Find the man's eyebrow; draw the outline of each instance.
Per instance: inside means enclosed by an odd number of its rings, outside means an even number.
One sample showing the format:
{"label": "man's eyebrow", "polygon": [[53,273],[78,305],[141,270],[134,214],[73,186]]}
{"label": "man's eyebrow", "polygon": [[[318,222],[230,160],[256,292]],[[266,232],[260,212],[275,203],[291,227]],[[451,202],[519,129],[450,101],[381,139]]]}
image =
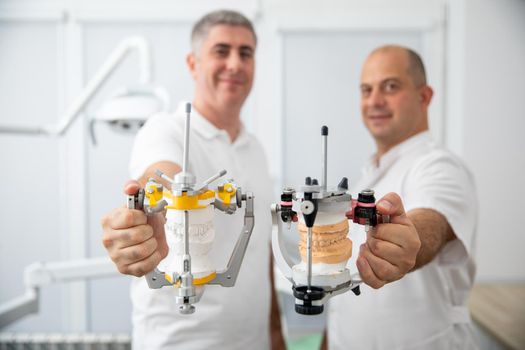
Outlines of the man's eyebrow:
{"label": "man's eyebrow", "polygon": [[247,45],[241,45],[240,50],[243,51],[249,51],[253,52],[254,50],[255,49],[251,46]]}
{"label": "man's eyebrow", "polygon": [[[402,83],[402,81],[399,77],[395,76],[391,76],[393,77],[388,77],[383,79],[378,83],[380,84],[384,84],[388,82],[391,82]],[[363,82],[358,86],[361,88],[371,87],[371,86],[375,84],[368,82]]]}
{"label": "man's eyebrow", "polygon": [[381,83],[383,83],[391,81],[397,82],[401,82],[401,79],[399,77],[393,76],[395,77],[388,77],[382,80]]}
{"label": "man's eyebrow", "polygon": [[[231,49],[232,47],[232,45],[225,43],[218,43],[212,46],[213,49]],[[241,45],[239,49],[241,51],[248,51],[252,53],[255,51],[253,47],[249,45]]]}
{"label": "man's eyebrow", "polygon": [[232,46],[231,45],[224,43],[218,43],[214,45],[213,44],[213,48],[217,48],[228,49]]}

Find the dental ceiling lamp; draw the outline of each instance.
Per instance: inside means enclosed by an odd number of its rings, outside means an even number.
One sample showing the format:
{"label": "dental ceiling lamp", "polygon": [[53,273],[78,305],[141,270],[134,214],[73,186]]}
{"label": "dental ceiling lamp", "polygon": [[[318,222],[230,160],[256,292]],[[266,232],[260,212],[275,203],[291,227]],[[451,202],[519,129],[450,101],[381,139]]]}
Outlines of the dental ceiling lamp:
{"label": "dental ceiling lamp", "polygon": [[146,40],[141,37],[128,37],[120,42],[111,53],[96,73],[66,110],[59,122],[55,125],[32,127],[12,125],[0,125],[0,134],[40,135],[55,136],[63,136],[73,123],[112,74],[131,52],[137,51],[139,56],[139,82],[135,85],[121,88],[112,94],[111,98],[103,104],[99,111],[91,118],[90,129],[93,142],[95,143],[94,127],[95,123],[101,121],[106,122],[115,130],[123,132],[134,132],[138,130],[149,116],[158,112],[167,111],[170,106],[169,95],[164,88],[152,84],[152,66],[150,49]]}

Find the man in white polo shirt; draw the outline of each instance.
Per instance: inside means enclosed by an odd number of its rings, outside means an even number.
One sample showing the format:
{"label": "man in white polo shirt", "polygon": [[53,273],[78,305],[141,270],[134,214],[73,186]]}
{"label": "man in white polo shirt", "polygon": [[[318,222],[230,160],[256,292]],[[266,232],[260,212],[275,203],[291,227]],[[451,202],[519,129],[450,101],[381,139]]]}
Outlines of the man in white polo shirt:
{"label": "man in white polo shirt", "polygon": [[[180,315],[171,288],[149,289],[144,278],[138,278],[133,281],[131,291],[133,307],[133,349],[268,349],[270,345],[270,305],[278,321],[270,280],[270,241],[271,221],[269,208],[272,201],[272,187],[263,150],[257,140],[244,129],[240,119],[241,108],[251,89],[254,75],[256,36],[250,21],[240,14],[232,11],[217,11],[204,16],[194,27],[192,34],[192,51],[187,58],[187,63],[195,84],[191,123],[189,169],[199,183],[223,168],[228,170],[227,178],[233,178],[243,189],[254,193],[256,224],[236,284],[233,288],[207,287],[193,315]],[[161,214],[148,218],[140,211],[121,208],[112,211],[101,221],[104,228],[104,244],[120,272],[141,277],[158,265],[168,252]],[[130,167],[132,177],[139,180],[127,183],[125,193],[134,194],[158,169],[171,177],[181,170],[184,134],[184,112],[182,104],[174,114],[153,115],[138,133],[132,153]],[[218,268],[225,267],[243,224],[243,214],[241,209],[232,216],[218,215],[214,221],[215,239],[210,255],[212,263]],[[275,347],[284,347],[279,322],[275,322],[272,331],[272,342]]]}
{"label": "man in white polo shirt", "polygon": [[376,143],[377,151],[365,167],[356,188],[374,188],[378,197],[392,191],[400,195],[408,218],[416,228],[421,244],[414,269],[402,279],[392,278],[396,266],[389,263],[403,244],[392,239],[381,225],[369,232],[368,237],[362,231],[355,244],[363,243],[356,264],[365,282],[376,290],[364,285],[360,297],[348,294],[337,296],[330,301],[328,324],[328,345],[330,349],[475,349],[466,301],[473,283],[475,269],[473,258],[477,210],[477,204],[474,183],[471,174],[459,159],[435,143],[428,130],[428,109],[434,91],[427,85],[424,67],[420,57],[414,51],[398,46],[386,46],[374,50],[365,61],[361,77],[361,105],[363,121]]}

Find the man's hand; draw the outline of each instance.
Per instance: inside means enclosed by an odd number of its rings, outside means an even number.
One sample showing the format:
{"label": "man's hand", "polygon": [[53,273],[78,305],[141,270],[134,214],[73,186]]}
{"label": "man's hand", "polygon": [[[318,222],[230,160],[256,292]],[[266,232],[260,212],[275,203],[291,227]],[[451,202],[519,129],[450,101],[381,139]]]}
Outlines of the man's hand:
{"label": "man's hand", "polygon": [[[103,238],[103,245],[107,250],[110,257],[116,265],[120,273],[140,277],[153,270],[158,264],[168,254],[168,248],[164,231],[164,225],[165,219],[161,214],[157,214],[147,217],[143,211],[124,208],[118,208],[113,210],[101,219],[101,223],[104,231]],[[136,194],[141,185],[136,181],[129,181],[124,188],[125,195]]]}
{"label": "man's hand", "polygon": [[359,256],[357,260],[357,267],[364,282],[373,288],[377,289],[383,286],[387,283],[395,281],[401,278],[414,267],[421,244],[416,228],[406,214],[400,197],[394,193],[389,193],[380,200],[377,204],[377,212],[383,215],[390,215],[390,223],[386,224],[380,224],[369,230],[366,243],[362,244],[360,248]]}

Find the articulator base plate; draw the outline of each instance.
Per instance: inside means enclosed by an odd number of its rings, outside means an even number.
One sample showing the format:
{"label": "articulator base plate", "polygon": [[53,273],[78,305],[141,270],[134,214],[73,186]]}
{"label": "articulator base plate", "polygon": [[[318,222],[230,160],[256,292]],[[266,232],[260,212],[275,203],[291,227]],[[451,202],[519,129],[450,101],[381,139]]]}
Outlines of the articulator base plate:
{"label": "articulator base plate", "polygon": [[[334,288],[338,286],[351,280],[351,275],[349,269],[345,268],[344,270],[331,273],[327,274],[316,274],[312,275],[311,280],[311,286],[320,286],[325,287]],[[292,269],[292,279],[296,285],[307,285],[308,273],[303,269],[301,269],[300,265],[295,265]]]}

